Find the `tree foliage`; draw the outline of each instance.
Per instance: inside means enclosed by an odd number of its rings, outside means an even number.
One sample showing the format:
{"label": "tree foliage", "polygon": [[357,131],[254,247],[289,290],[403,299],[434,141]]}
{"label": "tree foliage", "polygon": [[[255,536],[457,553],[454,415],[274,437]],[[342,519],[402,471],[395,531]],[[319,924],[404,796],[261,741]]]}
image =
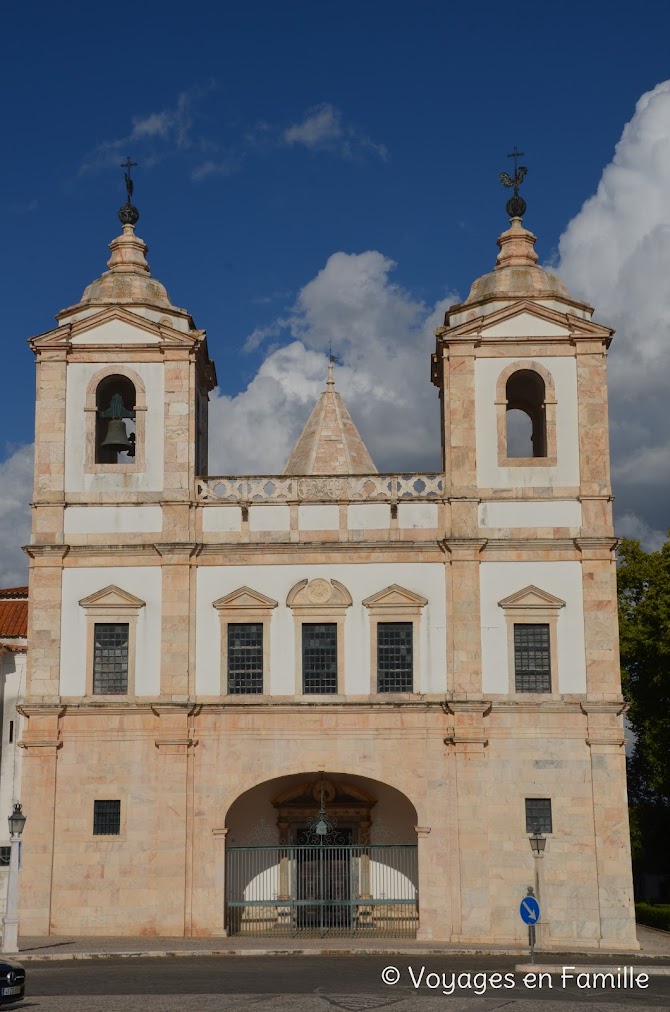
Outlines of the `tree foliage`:
{"label": "tree foliage", "polygon": [[636,738],[633,753],[628,762],[631,823],[634,857],[649,870],[662,870],[667,863],[667,842],[670,829],[670,537],[659,551],[646,553],[637,541],[625,539],[619,548],[618,589],[621,658],[624,692],[629,703],[628,717]]}

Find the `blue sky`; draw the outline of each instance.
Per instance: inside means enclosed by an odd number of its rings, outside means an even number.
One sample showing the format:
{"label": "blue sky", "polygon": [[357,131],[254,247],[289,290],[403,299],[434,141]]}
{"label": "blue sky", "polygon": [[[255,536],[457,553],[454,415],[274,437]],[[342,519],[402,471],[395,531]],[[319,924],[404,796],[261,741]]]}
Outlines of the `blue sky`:
{"label": "blue sky", "polygon": [[[6,153],[1,168],[6,207],[4,360],[13,380],[3,391],[5,463],[33,439],[33,361],[24,339],[51,327],[56,311],[79,300],[84,287],[105,269],[108,242],[118,233],[117,208],[124,201],[122,162],[128,153],[137,162],[135,200],[141,215],[137,231],[149,243],[152,272],[207,331],[220,382],[219,421],[250,402],[248,388],[296,369],[307,382],[296,394],[301,409],[287,421],[287,437],[276,452],[284,453],[318,389],[325,338],[338,340],[356,405],[354,374],[365,372],[359,348],[316,320],[323,293],[309,287],[324,272],[342,286],[363,278],[389,304],[378,320],[404,319],[390,350],[414,338],[425,398],[435,397],[428,381],[428,325],[453,297],[465,297],[472,279],[492,268],[507,196],[497,179],[514,144],[525,152],[527,224],[538,236],[540,259],[558,262],[593,301],[609,292],[580,270],[578,247],[598,259],[597,236],[577,237],[566,255],[558,243],[596,190],[640,98],[670,76],[667,44],[670,10],[657,3],[530,4],[407,2],[352,2],[142,3],[128,5],[56,4],[39,1],[9,6],[3,13],[5,44],[2,62]],[[637,495],[630,477],[623,510],[657,533],[667,527],[667,489]],[[662,190],[663,153],[657,181],[645,177],[653,158],[639,136],[632,147],[635,199],[643,205],[650,187]],[[392,468],[395,448],[377,439],[375,418],[362,412],[361,427],[379,464]],[[397,446],[398,467],[412,464],[411,409]],[[669,113],[658,101],[646,124],[663,139]],[[648,233],[670,223],[670,204],[660,195]],[[622,416],[623,442],[631,452],[637,436]],[[374,313],[352,331],[363,342],[374,321]],[[280,471],[285,459],[257,460],[257,466]],[[619,325],[605,305],[598,304],[599,319]],[[655,428],[640,418],[640,442]],[[417,449],[416,469],[431,462]],[[306,349],[297,367],[295,341]],[[374,354],[384,356],[382,334]]]}

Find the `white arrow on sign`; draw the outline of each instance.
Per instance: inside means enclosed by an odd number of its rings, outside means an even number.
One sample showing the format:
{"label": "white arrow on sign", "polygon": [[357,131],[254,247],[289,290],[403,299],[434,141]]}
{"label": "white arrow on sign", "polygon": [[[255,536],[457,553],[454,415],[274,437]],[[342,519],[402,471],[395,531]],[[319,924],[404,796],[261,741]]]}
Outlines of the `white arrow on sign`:
{"label": "white arrow on sign", "polygon": [[535,910],[524,901],[521,902],[526,911],[531,921],[536,921],[537,917]]}

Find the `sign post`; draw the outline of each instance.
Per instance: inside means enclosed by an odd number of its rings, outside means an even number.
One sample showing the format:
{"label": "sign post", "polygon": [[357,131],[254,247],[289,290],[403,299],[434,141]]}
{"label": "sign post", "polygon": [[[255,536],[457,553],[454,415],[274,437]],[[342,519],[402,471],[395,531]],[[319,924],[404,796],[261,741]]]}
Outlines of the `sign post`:
{"label": "sign post", "polygon": [[519,910],[521,918],[528,926],[530,953],[530,958],[531,964],[534,963],[534,951],[536,936],[535,926],[540,918],[540,909],[538,901],[529,889],[529,893],[521,902]]}

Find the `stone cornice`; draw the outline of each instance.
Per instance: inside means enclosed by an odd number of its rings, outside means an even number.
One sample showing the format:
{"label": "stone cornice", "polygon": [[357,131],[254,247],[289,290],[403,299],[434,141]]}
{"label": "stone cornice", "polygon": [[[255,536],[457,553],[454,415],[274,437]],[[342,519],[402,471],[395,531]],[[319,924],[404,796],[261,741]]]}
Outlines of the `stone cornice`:
{"label": "stone cornice", "polygon": [[70,546],[62,544],[31,544],[23,546],[23,550],[33,559],[64,559],[70,550]]}

